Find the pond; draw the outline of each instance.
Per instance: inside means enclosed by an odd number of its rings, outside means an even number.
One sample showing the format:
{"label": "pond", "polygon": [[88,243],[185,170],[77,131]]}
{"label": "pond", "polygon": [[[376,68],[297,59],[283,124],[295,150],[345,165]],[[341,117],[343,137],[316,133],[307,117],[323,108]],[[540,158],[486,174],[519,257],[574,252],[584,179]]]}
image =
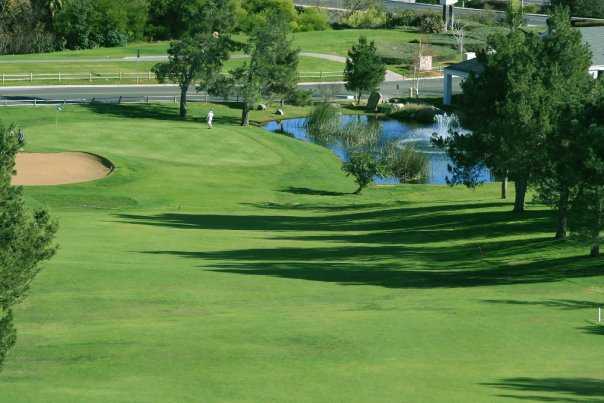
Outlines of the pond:
{"label": "pond", "polygon": [[[397,120],[381,119],[360,115],[345,115],[341,117],[343,126],[352,122],[361,122],[367,124],[379,125],[377,144],[383,146],[391,144],[401,147],[411,143],[415,149],[427,155],[429,164],[428,175],[424,183],[435,184],[443,184],[447,183],[446,177],[450,175],[447,167],[453,163],[443,151],[433,147],[429,141],[434,132],[444,136],[448,135],[448,127],[454,123],[454,117],[447,115],[438,115],[434,124],[403,123]],[[315,137],[310,135],[305,127],[306,117],[297,119],[288,119],[280,121],[272,121],[264,126],[266,130],[275,133],[281,133],[306,142],[317,143],[329,148],[337,157],[344,161],[348,159],[348,150],[341,141],[333,140],[323,143],[319,142]],[[481,182],[491,182],[492,178],[488,168],[479,169],[478,178]],[[377,184],[394,184],[399,183],[398,179],[392,177],[382,178],[374,178]]]}

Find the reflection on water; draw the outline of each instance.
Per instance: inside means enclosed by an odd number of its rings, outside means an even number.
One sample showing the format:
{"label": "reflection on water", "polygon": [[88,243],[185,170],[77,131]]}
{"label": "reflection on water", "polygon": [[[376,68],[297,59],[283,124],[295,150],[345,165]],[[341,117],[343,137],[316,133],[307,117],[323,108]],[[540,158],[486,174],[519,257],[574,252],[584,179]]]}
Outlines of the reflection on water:
{"label": "reflection on water", "polygon": [[[374,140],[376,146],[383,147],[392,144],[400,146],[411,143],[418,150],[426,154],[429,158],[429,165],[427,183],[434,184],[446,184],[446,178],[450,175],[447,167],[452,163],[445,153],[431,145],[430,139],[434,133],[444,136],[448,135],[449,127],[459,128],[459,123],[454,115],[438,115],[433,125],[406,123],[395,120],[383,120],[361,115],[357,116],[346,115],[341,117],[343,126],[353,123],[362,123],[373,126],[378,125],[378,137]],[[309,134],[305,126],[306,118],[289,119],[278,122],[274,121],[265,125],[265,129],[273,132],[285,134],[300,140],[319,144],[328,148],[340,159],[346,161],[348,157],[349,148],[342,140],[331,137],[319,137]],[[492,181],[490,172],[485,168],[479,172],[479,180],[485,182]],[[376,183],[385,184],[399,183],[396,178],[376,178]]]}

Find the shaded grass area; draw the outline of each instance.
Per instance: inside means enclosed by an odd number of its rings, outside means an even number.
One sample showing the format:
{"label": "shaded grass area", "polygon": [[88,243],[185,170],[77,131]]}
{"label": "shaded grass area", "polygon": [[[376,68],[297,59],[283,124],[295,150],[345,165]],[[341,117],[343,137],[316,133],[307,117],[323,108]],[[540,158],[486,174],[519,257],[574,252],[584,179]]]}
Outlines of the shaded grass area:
{"label": "shaded grass area", "polygon": [[[176,107],[169,105],[114,105],[66,106],[56,127],[53,108],[0,110],[3,121],[14,121],[26,129],[26,151],[82,150],[104,155],[117,166],[113,175],[100,181],[67,186],[25,189],[30,206],[48,206],[61,223],[59,252],[35,281],[30,297],[15,312],[20,337],[0,376],[0,401],[105,402],[385,402],[492,402],[517,401],[602,402],[602,327],[595,322],[596,307],[604,302],[603,260],[586,258],[584,245],[552,242],[554,223],[551,211],[532,203],[524,216],[511,215],[511,201],[499,201],[497,183],[472,190],[429,185],[371,187],[359,196],[349,194],[357,187],[341,171],[337,158],[321,147],[263,131],[259,127],[242,128],[236,125],[241,111],[234,105],[192,105],[189,120],[178,120]],[[208,130],[202,120],[210,107],[216,112],[216,129]],[[252,118],[257,124],[275,117],[269,111],[253,111]],[[287,108],[288,116],[305,115],[307,108]]]}

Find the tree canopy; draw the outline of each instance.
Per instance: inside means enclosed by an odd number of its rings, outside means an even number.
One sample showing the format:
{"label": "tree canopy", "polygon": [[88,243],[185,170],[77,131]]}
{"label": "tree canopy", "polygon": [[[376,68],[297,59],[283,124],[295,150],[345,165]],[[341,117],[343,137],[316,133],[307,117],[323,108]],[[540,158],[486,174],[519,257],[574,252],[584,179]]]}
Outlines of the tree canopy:
{"label": "tree canopy", "polygon": [[377,89],[384,80],[386,70],[385,65],[381,58],[377,55],[377,49],[374,41],[369,42],[366,37],[361,36],[356,44],[349,50],[344,73],[346,84],[346,89],[356,92],[358,103],[364,93]]}

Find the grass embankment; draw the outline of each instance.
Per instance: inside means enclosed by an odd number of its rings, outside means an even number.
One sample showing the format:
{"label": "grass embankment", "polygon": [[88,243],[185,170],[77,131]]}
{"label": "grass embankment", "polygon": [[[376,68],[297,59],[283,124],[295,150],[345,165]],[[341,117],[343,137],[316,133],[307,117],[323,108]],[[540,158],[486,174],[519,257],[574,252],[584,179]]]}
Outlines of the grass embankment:
{"label": "grass embankment", "polygon": [[[602,361],[604,329],[594,324],[595,306],[604,303],[603,261],[583,258],[586,248],[552,242],[552,214],[541,206],[533,206],[521,217],[511,215],[511,201],[499,201],[497,185],[484,186],[475,191],[441,186],[415,185],[368,189],[361,197],[349,194],[357,187],[341,173],[339,161],[325,149],[253,128],[237,127],[238,110],[221,106],[193,105],[191,121],[177,121],[175,108],[151,106],[67,106],[55,128],[53,108],[0,110],[3,120],[16,122],[27,130],[27,151],[83,150],[106,156],[118,166],[113,176],[87,184],[25,189],[31,205],[48,205],[60,223],[60,251],[37,278],[27,300],[15,312],[20,337],[0,377],[0,402],[42,402],[398,402],[598,401],[604,398]],[[196,117],[203,116],[209,107],[216,109],[216,129],[208,130]],[[267,119],[268,113],[254,112],[253,119]],[[288,109],[290,116],[305,111]]]}
{"label": "grass embankment", "polygon": [[[133,58],[139,54],[143,57],[165,55],[169,44],[165,41],[153,43],[133,43],[124,47],[106,48],[25,55],[8,55],[0,56],[0,74],[55,74],[60,72],[65,75],[76,73],[85,75],[84,79],[41,80],[5,81],[3,85],[60,84],[72,84],[85,83],[108,84],[121,83],[128,84],[137,83],[136,77],[118,79],[114,78],[89,80],[87,74],[141,73],[140,83],[154,83],[155,79],[149,80],[147,74],[156,61],[124,61],[119,59],[126,57]],[[435,68],[460,59],[460,55],[455,49],[455,41],[452,36],[444,34],[422,34],[413,30],[391,29],[347,29],[297,33],[293,35],[295,45],[305,52],[321,53],[339,56],[346,56],[348,51],[358,40],[361,34],[375,41],[380,55],[388,62],[388,68],[403,74],[410,74],[409,65],[419,52],[420,42],[422,43],[423,53],[433,55]],[[302,76],[301,82],[334,81],[342,77],[308,77],[309,73],[330,72],[343,72],[343,63],[312,57],[301,57],[299,69]],[[475,27],[467,33],[466,42],[468,46],[483,43],[487,33],[497,28],[489,27]],[[241,59],[228,62],[226,70],[242,63]],[[244,36],[236,36],[239,40],[246,41]]]}

